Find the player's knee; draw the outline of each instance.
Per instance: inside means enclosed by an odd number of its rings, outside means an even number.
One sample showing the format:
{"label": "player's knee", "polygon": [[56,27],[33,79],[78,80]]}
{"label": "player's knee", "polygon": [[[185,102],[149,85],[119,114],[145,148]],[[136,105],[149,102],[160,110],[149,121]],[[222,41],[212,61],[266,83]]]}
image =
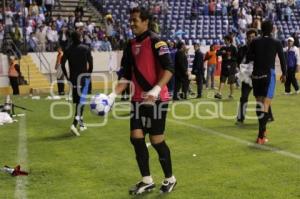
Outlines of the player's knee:
{"label": "player's knee", "polygon": [[151,144],[153,145],[158,144],[164,142],[164,136],[162,135],[157,135],[153,136],[149,136]]}

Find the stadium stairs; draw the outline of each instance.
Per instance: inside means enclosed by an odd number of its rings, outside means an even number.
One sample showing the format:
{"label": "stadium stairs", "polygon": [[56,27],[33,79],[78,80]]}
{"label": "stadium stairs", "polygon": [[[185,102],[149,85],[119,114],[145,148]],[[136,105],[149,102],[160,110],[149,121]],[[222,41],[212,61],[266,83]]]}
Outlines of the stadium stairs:
{"label": "stadium stairs", "polygon": [[39,69],[32,59],[30,55],[23,55],[20,61],[21,68],[21,72],[24,77],[28,83],[27,87],[26,85],[23,91],[24,93],[28,93],[37,94],[41,92],[49,92],[50,88],[50,83],[47,77],[41,73]]}
{"label": "stadium stairs", "polygon": [[102,18],[101,14],[95,9],[93,5],[89,3],[90,2],[86,0],[87,3],[80,3],[80,0],[61,0],[61,10],[58,5],[55,6],[52,13],[54,19],[56,19],[59,15],[63,17],[64,18],[66,18],[72,15],[74,16],[74,12],[77,6],[81,4],[82,6],[83,4],[84,15],[82,19],[83,22],[87,22],[91,17],[91,22],[95,23],[95,24],[100,26],[101,24],[100,22]]}

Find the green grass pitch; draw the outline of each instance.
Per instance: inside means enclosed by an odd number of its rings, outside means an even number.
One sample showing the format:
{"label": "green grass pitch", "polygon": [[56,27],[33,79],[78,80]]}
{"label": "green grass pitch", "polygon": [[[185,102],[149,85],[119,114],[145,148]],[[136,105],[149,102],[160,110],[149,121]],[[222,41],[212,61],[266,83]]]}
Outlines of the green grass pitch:
{"label": "green grass pitch", "polygon": [[[223,107],[222,115],[231,116],[235,115],[240,92],[236,90],[233,101],[226,100],[216,101],[205,96],[212,96],[211,90],[204,90],[203,99],[188,100],[192,105],[182,104],[178,102],[169,104],[174,113],[169,112],[166,130],[166,139],[172,153],[173,167],[174,173],[179,183],[172,194],[160,195],[158,191],[160,184],[163,179],[163,174],[159,164],[157,155],[152,147],[149,147],[151,172],[157,186],[156,190],[137,198],[198,199],[295,199],[300,198],[300,130],[299,126],[300,116],[300,95],[283,96],[283,86],[278,83],[275,98],[272,105],[275,122],[268,124],[270,142],[266,144],[267,148],[262,149],[253,145],[257,134],[257,120],[246,120],[243,127],[234,126],[235,118],[199,119],[194,112],[189,119],[176,119],[174,115],[187,117],[199,102],[216,102],[218,112]],[[115,119],[110,112],[106,126],[90,127],[78,137],[74,137],[68,132],[72,119],[58,120],[51,118],[51,106],[55,101],[45,100],[43,96],[41,100],[33,100],[22,96],[14,98],[14,103],[34,110],[34,112],[26,112],[26,117],[19,117],[16,123],[0,126],[0,166],[8,165],[13,166],[19,163],[31,172],[28,177],[12,177],[4,173],[0,173],[0,199],[12,199],[20,192],[29,199],[119,199],[134,198],[128,195],[128,189],[140,179],[133,150],[129,140],[129,120]],[[85,122],[91,124],[99,124],[103,119],[91,114],[86,106],[85,113]],[[57,116],[65,118],[68,114],[69,106],[57,104],[53,113]],[[198,115],[209,116],[209,111],[214,112],[212,105],[200,105],[197,110]],[[27,150],[27,157],[20,157],[19,141],[21,133],[26,138],[23,144]],[[126,116],[126,111],[116,113],[120,116]],[[24,187],[19,188],[18,183]],[[251,116],[256,115],[252,111]]]}

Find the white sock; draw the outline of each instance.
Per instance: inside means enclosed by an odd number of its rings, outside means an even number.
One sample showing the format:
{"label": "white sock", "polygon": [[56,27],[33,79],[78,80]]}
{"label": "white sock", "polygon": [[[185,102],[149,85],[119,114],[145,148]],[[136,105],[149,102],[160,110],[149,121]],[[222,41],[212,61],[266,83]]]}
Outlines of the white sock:
{"label": "white sock", "polygon": [[170,178],[165,178],[165,180],[171,182],[172,183],[176,182],[176,180],[175,176],[171,176]]}
{"label": "white sock", "polygon": [[142,179],[143,182],[147,184],[153,183],[153,180],[151,176],[144,176]]}

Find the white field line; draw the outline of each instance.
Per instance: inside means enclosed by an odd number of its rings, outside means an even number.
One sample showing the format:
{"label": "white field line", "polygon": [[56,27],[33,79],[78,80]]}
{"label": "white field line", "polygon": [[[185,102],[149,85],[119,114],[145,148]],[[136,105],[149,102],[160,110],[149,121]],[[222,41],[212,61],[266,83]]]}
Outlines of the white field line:
{"label": "white field line", "polygon": [[264,150],[270,151],[284,156],[300,160],[300,155],[286,151],[273,147],[272,147],[265,145],[259,145],[253,142],[250,142],[233,136],[227,135],[223,133],[210,129],[202,127],[198,125],[189,124],[189,123],[172,119],[168,119],[168,121],[184,126],[200,130],[202,132],[210,134],[221,137],[228,140],[234,141],[238,143],[246,145],[251,146]]}
{"label": "white field line", "polygon": [[[27,141],[26,122],[26,116],[22,118],[20,118],[19,122],[19,137],[18,146],[17,163],[21,165],[21,169],[27,167]],[[26,188],[28,182],[27,179],[29,177],[23,176],[19,176],[18,178],[17,176],[15,191],[15,198],[18,199],[27,199]]]}

